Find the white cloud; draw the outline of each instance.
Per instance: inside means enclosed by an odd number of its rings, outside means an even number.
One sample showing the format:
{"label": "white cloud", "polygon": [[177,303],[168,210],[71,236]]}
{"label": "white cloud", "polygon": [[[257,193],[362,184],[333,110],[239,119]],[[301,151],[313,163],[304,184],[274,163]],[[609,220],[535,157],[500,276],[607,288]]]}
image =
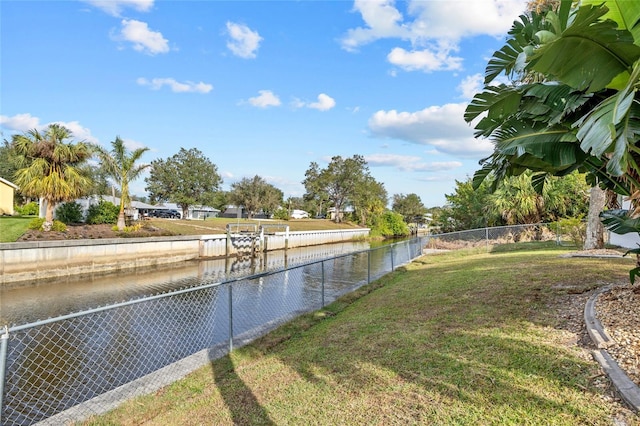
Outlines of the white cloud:
{"label": "white cloud", "polygon": [[96,7],[113,16],[119,17],[125,8],[131,8],[140,12],[148,12],[153,6],[155,0],[83,0],[84,2]]}
{"label": "white cloud", "polygon": [[466,157],[479,158],[492,152],[493,145],[489,141],[483,140],[476,140],[473,136],[473,129],[464,121],[463,116],[466,107],[466,103],[448,104],[442,106],[433,106],[417,112],[399,112],[395,110],[377,112],[370,118],[368,123],[371,134],[376,137],[402,140],[418,144],[431,146],[439,152]]}
{"label": "white cloud", "polygon": [[450,56],[448,51],[440,51],[433,52],[427,49],[421,50],[416,50],[408,51],[400,47],[396,47],[388,54],[387,58],[389,62],[407,71],[414,71],[418,70],[426,72],[445,70],[460,70],[462,67],[462,58],[458,57]]}
{"label": "white cloud", "polygon": [[99,143],[98,139],[94,137],[91,133],[90,129],[83,126],[77,121],[66,122],[58,121],[54,122],[54,124],[59,124],[65,127],[71,131],[74,139],[80,141],[84,141],[94,143]]}
{"label": "white cloud", "polygon": [[394,167],[402,171],[431,172],[436,172],[455,169],[461,167],[462,163],[458,161],[440,162],[424,162],[419,156],[409,156],[393,154],[373,154],[364,156],[367,164],[373,167],[380,166],[389,166]]}
{"label": "white cloud", "polygon": [[323,93],[322,93],[317,96],[318,101],[308,105],[309,108],[316,109],[322,111],[326,111],[333,108],[336,104],[335,100],[329,96]]}
{"label": "white cloud", "polygon": [[341,47],[348,51],[355,51],[361,46],[382,39],[397,39],[408,44],[410,48],[397,47],[390,52],[387,58],[391,63],[409,71],[458,70],[461,66],[461,58],[450,55],[457,50],[459,43],[463,38],[481,35],[501,37],[509,30],[513,22],[526,8],[527,0],[470,0],[436,1],[413,0],[406,3],[405,15],[398,9],[394,0],[355,0],[353,10],[361,15],[365,26],[348,30],[341,40]]}
{"label": "white cloud", "polygon": [[25,132],[32,129],[38,129],[42,127],[39,122],[39,118],[31,116],[28,112],[24,114],[17,114],[11,117],[3,115],[0,115],[0,126],[10,131]]}
{"label": "white cloud", "polygon": [[476,74],[469,76],[465,77],[462,82],[458,85],[457,90],[461,92],[464,99],[470,100],[478,93],[482,91],[484,78],[481,74]]}
{"label": "white cloud", "polygon": [[172,78],[155,78],[148,80],[145,78],[137,78],[136,83],[142,86],[147,86],[154,90],[158,90],[164,86],[168,86],[174,93],[185,93],[189,92],[198,93],[209,93],[213,88],[212,84],[207,84],[202,82],[196,83],[189,81],[183,82],[179,82]]}
{"label": "white cloud", "polygon": [[260,43],[263,39],[256,31],[251,30],[248,26],[231,22],[227,22],[226,26],[228,34],[231,38],[227,43],[227,47],[232,51],[234,55],[247,59],[256,57],[256,51],[258,50]]}
{"label": "white cloud", "polygon": [[281,101],[272,91],[268,90],[260,90],[258,96],[250,98],[248,101],[251,105],[261,108],[266,108],[272,106],[277,106],[281,105]]}
{"label": "white cloud", "polygon": [[401,13],[395,8],[393,0],[355,0],[353,10],[360,13],[366,26],[348,30],[346,35],[341,41],[342,46],[345,50],[354,51],[360,46],[382,38],[398,38],[405,39],[410,37],[410,30],[406,25],[402,23],[403,17]]}
{"label": "white cloud", "polygon": [[168,40],[166,40],[160,32],[150,30],[147,23],[141,21],[130,19],[123,19],[121,22],[122,27],[120,33],[114,38],[119,41],[124,41],[133,43],[133,49],[137,51],[153,55],[160,53],[167,53],[169,50]]}
{"label": "white cloud", "polygon": [[331,109],[335,107],[336,103],[334,99],[326,94],[322,93],[317,96],[317,102],[305,102],[295,97],[291,104],[292,108],[304,108],[304,107],[321,111],[326,111]]}
{"label": "white cloud", "polygon": [[146,148],[146,146],[144,143],[131,139],[129,139],[123,138],[123,141],[126,148],[132,151],[142,148]]}
{"label": "white cloud", "polygon": [[90,130],[82,125],[77,121],[65,122],[61,121],[57,121],[41,124],[39,118],[35,117],[28,113],[23,114],[17,114],[10,117],[8,116],[0,115],[0,126],[3,128],[8,130],[12,133],[23,133],[33,129],[40,131],[44,131],[49,124],[58,124],[68,129],[72,134],[72,139],[79,141],[85,141],[93,143],[98,143],[98,139],[92,135]]}

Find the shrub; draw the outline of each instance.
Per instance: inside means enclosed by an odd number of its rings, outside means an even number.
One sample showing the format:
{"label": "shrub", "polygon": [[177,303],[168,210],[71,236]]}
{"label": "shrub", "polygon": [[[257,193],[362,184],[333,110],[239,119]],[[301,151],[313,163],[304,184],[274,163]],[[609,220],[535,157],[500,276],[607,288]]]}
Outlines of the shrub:
{"label": "shrub", "polygon": [[404,221],[403,216],[398,213],[387,211],[378,219],[373,227],[373,233],[387,237],[408,236],[410,233],[408,225]]}
{"label": "shrub", "polygon": [[33,215],[37,215],[39,212],[39,204],[36,202],[32,202],[28,203],[23,206],[16,206],[15,211],[19,214],[25,216]]}
{"label": "shrub", "polygon": [[[37,230],[42,230],[43,225],[45,221],[45,218],[34,218],[29,222],[28,229]],[[58,220],[54,220],[52,226],[51,231],[62,232],[67,231],[67,226],[62,222]]]}
{"label": "shrub", "polygon": [[119,207],[108,201],[101,200],[98,204],[90,206],[87,213],[87,217],[86,222],[89,224],[116,224],[119,212]]}
{"label": "shrub", "polygon": [[583,222],[582,217],[576,218],[568,218],[562,219],[557,222],[553,222],[550,227],[552,229],[560,236],[567,235],[572,242],[578,247],[583,247],[586,236],[586,223]]}
{"label": "shrub", "polygon": [[278,209],[274,212],[273,217],[275,219],[288,221],[289,219],[288,211],[285,209],[281,208],[279,209]]}
{"label": "shrub", "polygon": [[66,224],[81,223],[83,220],[83,213],[82,208],[79,203],[75,202],[68,202],[59,206],[56,210],[56,218],[62,222]]}

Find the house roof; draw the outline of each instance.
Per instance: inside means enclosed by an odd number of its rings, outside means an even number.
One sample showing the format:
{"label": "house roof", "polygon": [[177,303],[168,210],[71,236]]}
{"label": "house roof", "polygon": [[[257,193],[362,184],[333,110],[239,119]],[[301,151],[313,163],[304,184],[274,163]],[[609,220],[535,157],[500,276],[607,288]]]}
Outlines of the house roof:
{"label": "house roof", "polygon": [[19,189],[19,187],[13,183],[7,180],[0,177],[0,182],[1,182],[15,189]]}

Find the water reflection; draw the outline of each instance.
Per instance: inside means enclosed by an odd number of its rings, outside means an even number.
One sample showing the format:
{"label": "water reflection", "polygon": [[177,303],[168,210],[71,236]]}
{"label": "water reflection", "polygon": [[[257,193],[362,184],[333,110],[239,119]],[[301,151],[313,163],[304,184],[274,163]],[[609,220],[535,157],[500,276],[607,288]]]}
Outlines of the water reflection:
{"label": "water reflection", "polygon": [[266,253],[257,258],[233,258],[186,262],[176,265],[141,269],[113,274],[63,278],[11,286],[0,288],[0,325],[23,324],[150,295],[167,292],[178,288],[198,286],[204,283],[218,282],[262,272],[270,271],[356,251],[365,250],[370,246],[365,242],[348,242],[318,246],[299,248]]}

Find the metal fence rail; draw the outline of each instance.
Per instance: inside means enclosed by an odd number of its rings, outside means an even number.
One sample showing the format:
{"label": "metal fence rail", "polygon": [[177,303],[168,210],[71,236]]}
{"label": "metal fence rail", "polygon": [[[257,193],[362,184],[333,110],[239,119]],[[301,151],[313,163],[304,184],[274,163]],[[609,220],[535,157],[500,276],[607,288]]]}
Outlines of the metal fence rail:
{"label": "metal fence rail", "polygon": [[0,425],[62,424],[82,419],[111,409],[132,396],[151,392],[187,374],[196,368],[261,335],[302,313],[319,309],[342,295],[374,280],[421,255],[427,239],[423,237],[390,245],[224,282],[208,283],[193,287],[28,324],[0,330]]}

